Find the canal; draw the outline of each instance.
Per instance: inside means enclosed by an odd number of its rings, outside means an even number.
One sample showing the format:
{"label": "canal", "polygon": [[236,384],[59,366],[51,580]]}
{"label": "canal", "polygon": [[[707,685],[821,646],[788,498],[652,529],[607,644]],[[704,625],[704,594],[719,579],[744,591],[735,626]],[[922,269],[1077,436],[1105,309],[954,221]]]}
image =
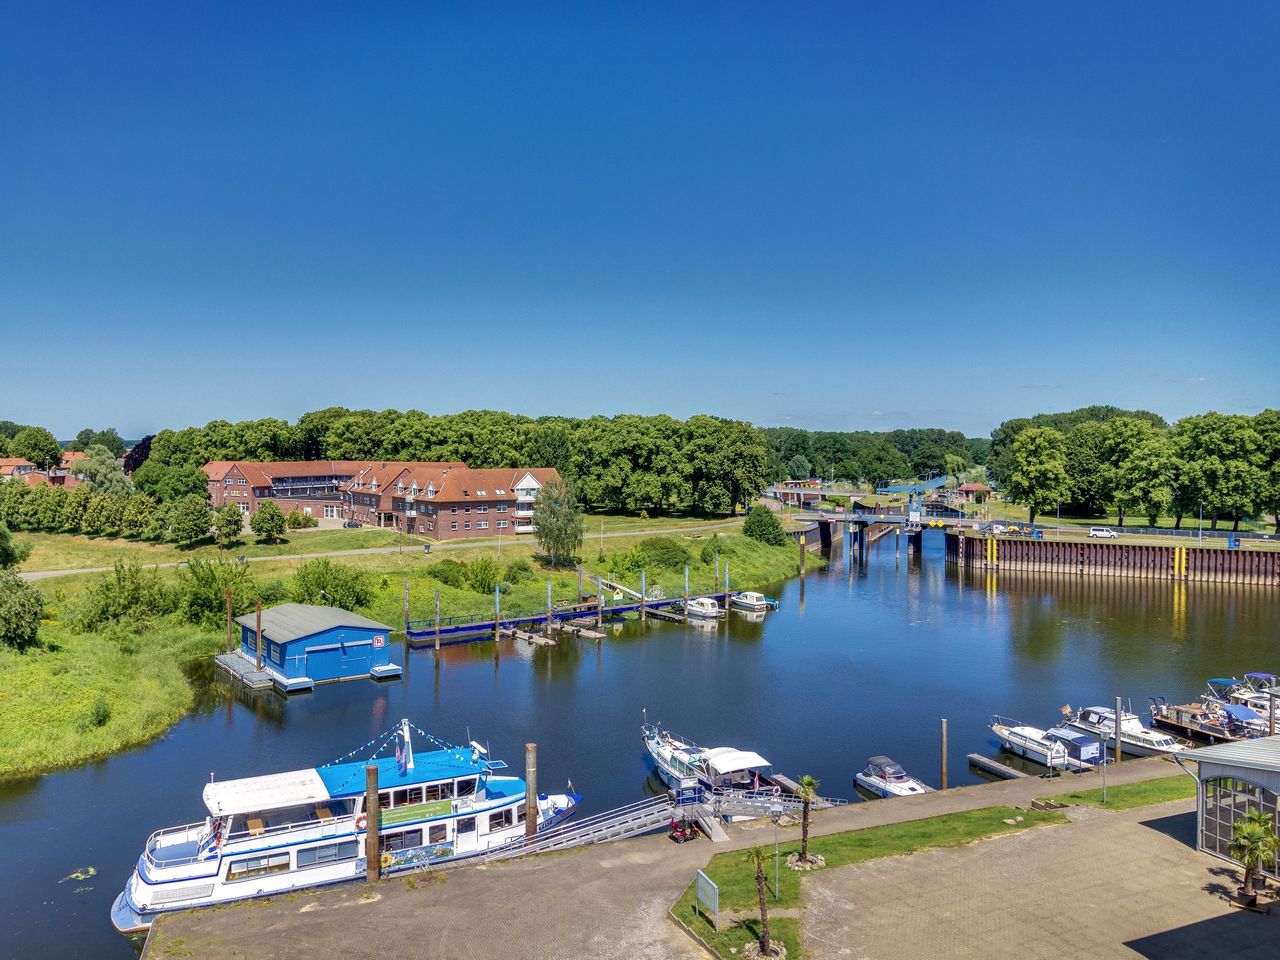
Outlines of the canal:
{"label": "canal", "polygon": [[86,767],[0,787],[0,905],[6,957],[131,958],[137,947],[113,932],[107,914],[148,834],[157,827],[203,819],[200,791],[212,772],[223,779],[318,765],[346,753],[405,716],[445,740],[483,742],[519,771],[525,741],[538,742],[540,786],[555,791],[571,778],[589,813],[636,800],[653,788],[638,731],[643,711],[673,731],[708,745],[732,745],[761,752],[783,773],[819,777],[824,794],[852,797],[851,778],[871,754],[886,753],[935,786],[939,775],[939,719],[950,719],[950,783],[977,782],[964,757],[969,752],[997,753],[987,722],[993,712],[1048,727],[1064,705],[1110,704],[1118,694],[1143,709],[1149,696],[1195,698],[1209,677],[1280,668],[1275,648],[1276,596],[1258,588],[1017,574],[947,569],[940,535],[928,535],[922,558],[897,557],[893,537],[876,544],[866,565],[850,568],[839,554],[828,569],[772,588],[782,607],[758,623],[736,614],[717,626],[626,623],[600,643],[572,640],[550,648],[484,643],[446,648],[438,663],[430,649],[411,654],[406,677],[389,685],[363,681],[332,685],[289,699],[235,690],[206,666],[196,670],[197,707],[160,742]]}

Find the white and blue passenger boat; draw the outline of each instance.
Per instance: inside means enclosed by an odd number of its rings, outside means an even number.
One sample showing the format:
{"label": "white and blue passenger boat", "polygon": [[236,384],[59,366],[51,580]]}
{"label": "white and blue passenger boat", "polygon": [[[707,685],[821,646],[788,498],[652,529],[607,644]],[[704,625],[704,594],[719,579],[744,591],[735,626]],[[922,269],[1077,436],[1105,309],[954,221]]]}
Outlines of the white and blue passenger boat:
{"label": "white and blue passenger boat", "polygon": [[[489,759],[480,744],[461,747],[440,741],[405,721],[376,741],[371,759],[338,761],[322,767],[206,784],[202,795],[209,814],[203,822],[159,830],[150,836],[131,877],[111,909],[112,922],[121,933],[145,932],[157,914],[352,880],[366,875],[365,842],[369,812],[365,808],[366,765],[375,764],[378,770],[380,863],[385,874],[473,856],[523,837],[526,831],[526,784],[522,778],[495,774],[507,764]],[[582,799],[577,793],[537,795],[537,829],[546,830],[570,817]],[[410,730],[431,741],[435,749],[414,755]],[[395,756],[378,756],[394,743]]]}

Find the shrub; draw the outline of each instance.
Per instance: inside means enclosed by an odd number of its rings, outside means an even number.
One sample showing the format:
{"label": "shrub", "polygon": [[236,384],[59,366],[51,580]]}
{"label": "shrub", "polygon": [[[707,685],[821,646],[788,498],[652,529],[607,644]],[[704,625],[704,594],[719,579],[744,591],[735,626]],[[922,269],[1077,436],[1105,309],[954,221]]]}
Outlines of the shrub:
{"label": "shrub", "polygon": [[286,528],[285,516],[274,500],[268,500],[260,504],[250,520],[250,527],[254,534],[262,541],[273,544],[279,538]]}
{"label": "shrub", "polygon": [[154,568],[117,561],[111,574],[96,579],[85,593],[71,622],[82,631],[94,631],[116,624],[138,633],[145,631],[160,617],[174,609],[175,598]]}
{"label": "shrub", "polygon": [[258,586],[258,597],[264,605],[269,606],[285,602],[289,596],[289,590],[283,579],[277,579]]}
{"label": "shrub", "polygon": [[240,615],[252,609],[258,597],[256,584],[245,565],[241,563],[193,559],[178,577],[176,606],[184,619],[191,623],[212,626],[222,625],[225,619],[226,589],[232,589],[233,615]]}
{"label": "shrub", "polygon": [[493,558],[486,556],[481,556],[470,562],[467,568],[467,581],[474,591],[484,594],[492,593],[501,576],[501,571],[497,563]]}
{"label": "shrub", "polygon": [[648,568],[680,569],[690,561],[690,554],[685,545],[670,537],[651,537],[640,541],[635,548],[643,559],[642,566]]}
{"label": "shrub", "polygon": [[786,542],[786,536],[781,524],[772,511],[765,507],[758,505],[752,509],[744,524],[743,531],[744,535],[765,544],[773,546],[783,546]]}
{"label": "shrub", "polygon": [[91,708],[89,717],[90,723],[93,727],[102,727],[109,721],[111,714],[111,709],[104,695],[100,694],[95,700]]}
{"label": "shrub", "polygon": [[319,525],[319,519],[296,508],[288,513],[285,518],[285,522],[286,528],[292,530],[313,528]]}
{"label": "shrub", "polygon": [[35,586],[20,579],[13,571],[0,571],[0,644],[22,650],[35,644],[41,619],[44,614],[44,597]]}
{"label": "shrub", "polygon": [[525,558],[517,558],[507,565],[503,576],[504,580],[513,585],[533,579],[534,571],[532,564]]}
{"label": "shrub", "polygon": [[429,565],[426,571],[429,576],[446,585],[456,588],[463,588],[467,586],[467,564],[454,559],[445,559]]}
{"label": "shrub", "polygon": [[350,610],[368,606],[372,599],[373,591],[370,577],[367,572],[358,568],[338,563],[323,557],[303,563],[291,584],[290,594],[294,602],[326,605]]}

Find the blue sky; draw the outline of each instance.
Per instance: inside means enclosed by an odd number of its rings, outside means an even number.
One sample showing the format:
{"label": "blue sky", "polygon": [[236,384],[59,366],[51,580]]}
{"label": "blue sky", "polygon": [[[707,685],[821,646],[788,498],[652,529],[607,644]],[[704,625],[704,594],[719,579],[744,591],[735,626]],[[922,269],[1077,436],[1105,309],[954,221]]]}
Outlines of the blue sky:
{"label": "blue sky", "polygon": [[3,3],[0,7],[0,316],[4,419],[45,423],[64,436],[87,424],[118,426],[127,436],[219,418],[289,417],[330,404],[449,412],[478,406],[539,414],[704,412],[821,430],[935,425],[983,435],[1003,418],[1100,402],[1151,408],[1172,418],[1209,409],[1252,412],[1280,401],[1276,331],[1280,324],[1280,8],[1273,4],[645,4]]}

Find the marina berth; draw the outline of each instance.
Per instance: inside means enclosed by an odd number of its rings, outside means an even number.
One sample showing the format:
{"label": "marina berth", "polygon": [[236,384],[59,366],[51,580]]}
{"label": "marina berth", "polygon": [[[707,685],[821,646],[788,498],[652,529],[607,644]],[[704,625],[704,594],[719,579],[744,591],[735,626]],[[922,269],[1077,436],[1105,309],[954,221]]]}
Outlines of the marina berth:
{"label": "marina berth", "polygon": [[[1247,673],[1242,681],[1232,678],[1218,678],[1207,680],[1205,699],[1221,703],[1245,706],[1265,718],[1273,711],[1273,704],[1280,695],[1280,689],[1275,686],[1276,679],[1274,675],[1258,673]],[[1276,704],[1275,709],[1280,716],[1280,704]]]}
{"label": "marina berth", "polygon": [[992,719],[990,728],[1008,752],[1037,762],[1052,769],[1085,770],[1104,762],[1102,743],[1080,732],[1063,726],[1045,730],[997,716]]}
{"label": "marina berth", "polygon": [[[1143,725],[1139,716],[1122,710],[1121,719],[1121,730],[1122,752],[1134,756],[1171,755],[1190,748],[1190,743],[1179,740],[1161,731],[1153,730]],[[1114,749],[1116,741],[1115,730],[1115,712],[1113,708],[1095,706],[1082,708],[1065,721],[1066,725],[1101,740],[1109,749]]]}
{"label": "marina berth", "polygon": [[[477,743],[465,748],[432,738],[405,721],[385,736],[369,759],[337,761],[326,766],[206,784],[202,796],[209,815],[201,822],[159,830],[148,838],[130,879],[112,907],[112,922],[123,934],[145,931],[158,913],[269,895],[365,877],[365,843],[370,817],[377,819],[381,870],[393,873],[472,856],[526,836],[526,785],[522,778],[497,774],[507,764],[489,759]],[[536,796],[536,829],[545,830],[562,822],[575,812],[581,796],[571,793]],[[366,766],[378,769],[378,810],[365,809]],[[430,741],[437,748],[414,755],[413,732]],[[393,756],[377,755],[394,746]]]}
{"label": "marina berth", "polygon": [[715,600],[705,597],[697,597],[687,601],[685,605],[686,615],[691,618],[708,619],[715,619],[721,617],[724,613]]}
{"label": "marina berth", "polygon": [[1170,704],[1162,697],[1153,697],[1150,708],[1153,726],[1182,733],[1212,743],[1249,739],[1262,735],[1266,730],[1266,724],[1262,717],[1248,707],[1209,700],[1184,704]]}
{"label": "marina berth", "polygon": [[777,600],[767,597],[761,593],[753,591],[744,591],[735,595],[731,601],[732,607],[738,610],[749,612],[764,612],[771,609],[777,609],[779,604]]}
{"label": "marina berth", "polygon": [[642,723],[642,737],[661,780],[673,789],[685,788],[694,780],[705,789],[781,792],[781,786],[773,780],[771,763],[759,754],[730,747],[704,748],[688,740],[677,737],[655,725]]}
{"label": "marina berth", "polygon": [[876,796],[887,798],[916,795],[935,791],[916,778],[909,775],[902,766],[888,757],[882,755],[869,758],[867,765],[854,777],[854,785]]}

